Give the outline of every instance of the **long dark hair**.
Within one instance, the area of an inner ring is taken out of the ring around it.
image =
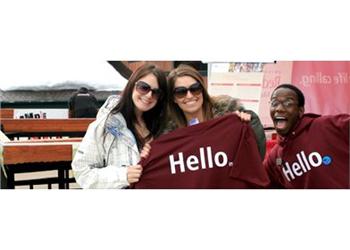
[[[203,112],[203,117],[205,120],[209,120],[213,118],[213,103],[206,89],[203,78],[198,71],[189,65],[181,64],[175,69],[170,72],[168,76],[168,92],[171,97],[168,103],[169,112],[172,120],[176,123],[177,127],[187,127],[187,121],[183,111],[180,108],[174,101],[174,97],[173,93],[175,86],[176,81],[179,77],[188,76],[193,78],[200,83],[204,87],[202,92],[203,96],[203,106],[202,104]]]
[[[167,90],[167,81],[165,73],[160,69],[156,66],[152,64],[144,64],[137,69],[130,77],[128,82],[125,88],[122,93],[121,98],[119,102],[115,108],[110,113],[116,113],[120,112],[123,116],[127,122],[127,126],[135,136],[139,150],[141,150],[147,140],[148,140],[152,137],[156,137],[160,135],[162,129],[165,123],[167,102],[168,97]],[[132,95],[136,82],[141,78],[149,74],[153,74],[157,79],[160,90],[161,88],[162,94],[158,100],[156,105],[152,109],[148,111],[143,113],[142,118],[144,119],[146,126],[150,133],[146,138],[143,138],[137,131],[134,125],[135,121],[136,123],[135,107],[134,103],[132,99]]]

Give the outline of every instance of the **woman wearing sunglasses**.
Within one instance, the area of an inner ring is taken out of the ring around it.
[[[166,116],[167,96],[167,83],[165,74],[154,65],[146,64],[137,69],[130,78],[122,94],[120,99],[114,98],[109,98],[101,108],[96,120],[90,124],[86,134],[75,155],[72,166],[77,183],[83,188],[125,188],[138,181],[142,173],[142,166],[137,165],[141,157],[146,156],[149,151],[149,147],[148,142],[159,135]]]
[[[252,111],[244,110],[243,106],[239,104],[237,99],[227,96],[221,96],[213,98],[210,97],[204,85],[204,81],[199,72],[190,66],[185,65],[181,65],[169,73],[168,80],[168,91],[171,96],[172,93],[172,100],[169,101],[169,112],[172,118],[172,122],[169,123],[167,130],[171,130],[202,122],[207,121],[213,118],[221,116],[225,114],[240,111],[237,113],[241,118],[243,120],[250,120],[250,123],[255,133],[260,154],[262,159],[264,159],[266,146],[265,145],[266,140],[263,127],[257,115]]]

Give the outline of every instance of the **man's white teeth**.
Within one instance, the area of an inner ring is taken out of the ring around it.
[[[273,119],[278,120],[286,121],[288,119],[286,117],[282,117],[278,116]]]

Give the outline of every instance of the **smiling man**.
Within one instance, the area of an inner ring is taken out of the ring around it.
[[[268,171],[273,187],[290,188],[349,188],[350,184],[349,171],[349,130],[350,114],[344,114],[322,116],[315,114],[304,114],[304,107],[305,99],[303,94],[298,88],[293,85],[287,84],[281,84],[272,92],[270,103],[270,113],[275,129],[279,136],[279,140],[264,162],[264,166]]]

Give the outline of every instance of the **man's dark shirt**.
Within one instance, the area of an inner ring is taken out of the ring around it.
[[[80,90],[70,98],[69,103],[69,117],[74,118],[95,118],[98,110],[98,104],[97,100],[94,95],[90,93],[87,91],[82,91]]]

